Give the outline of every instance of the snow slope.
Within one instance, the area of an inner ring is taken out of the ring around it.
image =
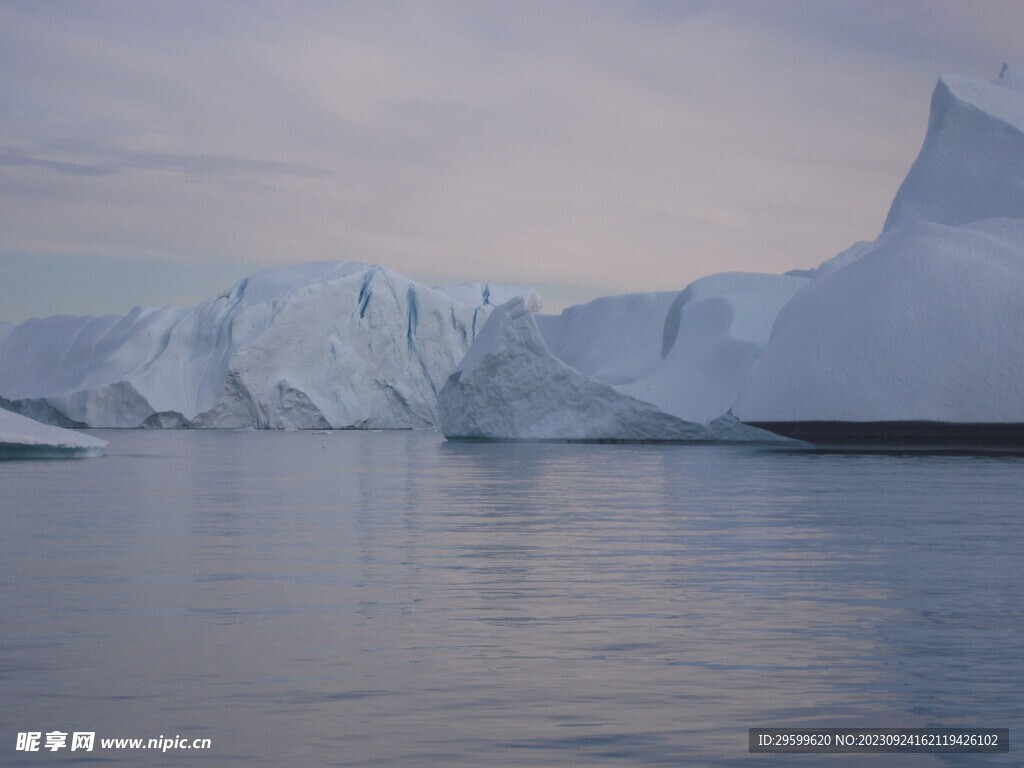
[[[69,430],[43,424],[5,409],[0,409],[0,459],[23,458],[79,458],[103,455],[107,443],[101,439]]]
[[[188,310],[137,308],[126,316],[42,318],[14,325],[0,331],[0,395],[13,409],[66,426],[120,427],[185,425],[197,427],[318,428],[407,428],[433,425],[437,420],[436,391],[461,358],[493,307],[489,295],[513,296],[517,289],[467,284],[446,289],[426,288],[386,268],[355,263],[321,262],[266,270],[243,280],[230,291]],[[529,290],[522,291],[536,309],[540,299]]]
[[[534,319],[548,348],[556,357],[582,373],[609,384],[625,384],[647,375],[661,363],[661,329],[670,306],[676,297],[677,292],[658,292],[602,297],[585,304],[568,307],[559,315],[537,315]]]
[[[1024,92],[1020,89],[1024,77],[1018,68],[1005,67],[995,84],[949,76],[942,77],[933,93],[929,123],[923,146],[893,202],[883,230],[888,231],[919,221],[958,225],[989,218],[1024,218]]]
[[[727,413],[748,370],[768,342],[771,329],[778,313],[808,282],[808,278],[780,275],[745,273],[721,273],[695,281],[677,295],[667,314],[661,336],[664,359],[650,374],[620,388],[623,392],[656,405],[664,411],[689,421],[707,423]]]
[[[751,422],[830,421],[923,421],[1001,423],[1024,422],[1024,221],[1002,219],[959,228],[921,222],[897,231],[851,265],[816,280],[780,312],[770,343],[751,370],[732,412],[741,420]]]

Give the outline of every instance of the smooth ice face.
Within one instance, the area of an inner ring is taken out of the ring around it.
[[[0,397],[21,412],[65,426],[137,427],[322,428],[364,427],[403,428],[430,426],[437,422],[436,393],[494,307],[492,300],[522,293],[536,309],[541,301],[533,290],[473,283],[440,290],[422,286],[386,268],[356,263],[322,262],[266,270],[243,280],[231,290],[188,310],[137,308],[126,316],[42,318],[0,329]]]
[[[44,424],[4,409],[0,409],[0,459],[25,458],[79,458],[99,456],[104,453],[107,443],[100,439],[73,431]]]
[[[858,243],[814,270],[814,282],[783,309],[775,325],[770,343],[751,369],[732,412],[742,420],[754,422],[829,421],[930,421],[952,423],[1018,423],[1024,421],[1024,392],[1020,374],[1024,367],[1024,95],[1021,68],[1006,67],[994,84],[944,76],[936,87],[925,145],[894,200],[884,233],[873,243]]]
[[[662,334],[667,314],[679,292],[673,291],[602,297],[585,304],[568,307],[559,315],[536,315],[534,319],[548,348],[555,357],[586,375],[608,384],[619,385],[633,382],[650,374],[662,363]]]
[[[645,377],[621,387],[622,391],[680,418],[700,423],[709,423],[726,413],[732,405],[747,372],[768,342],[772,326],[778,313],[810,281],[802,277],[747,273],[724,273],[697,280],[677,295],[667,313],[662,334],[663,361]]]
[[[949,76],[941,78],[933,94],[929,124],[923,147],[893,201],[884,229],[888,231],[919,221],[958,225],[991,218],[1024,218],[1024,93],[1020,85],[1022,78],[1019,69],[1006,67],[996,84]]]
[[[1001,219],[960,227],[919,224],[894,232],[854,263],[816,280],[785,307],[776,322],[771,341],[751,370],[732,413],[745,422],[823,421],[933,421],[963,423],[1016,423],[1024,419],[1024,221]]]

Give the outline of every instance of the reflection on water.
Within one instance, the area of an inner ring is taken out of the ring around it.
[[[764,725],[976,725],[1011,728],[1011,741],[1024,732],[1021,562],[1024,459],[1010,457],[823,454],[728,446],[452,444],[431,433],[132,432],[108,432],[109,457],[95,461],[0,463],[4,536],[0,541],[0,737],[9,760],[18,730],[96,731],[100,736],[212,738],[213,750],[202,758],[224,765],[631,765],[817,765],[821,757],[747,755],[747,727]],[[870,756],[870,765],[1016,765],[1011,755]],[[139,752],[94,752],[116,766],[139,764]],[[830,766],[864,765],[864,757],[829,756]]]

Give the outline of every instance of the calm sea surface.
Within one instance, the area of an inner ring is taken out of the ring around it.
[[[99,460],[0,462],[0,765],[58,765],[80,758],[103,765],[434,766],[546,766],[1021,765],[1024,727],[1024,458],[823,454],[721,446],[452,444],[434,433],[107,431],[108,456]],[[979,726],[1011,728],[1010,755],[810,756],[747,754],[747,728],[765,726]],[[209,752],[105,751],[15,752],[18,732],[55,730],[121,737],[211,738]]]

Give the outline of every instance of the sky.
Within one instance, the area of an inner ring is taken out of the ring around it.
[[[507,2],[187,2],[0,2],[0,321],[53,314],[122,313],[137,304],[191,306],[265,267],[327,259],[380,263],[427,284],[490,280],[537,286],[549,311],[605,294],[678,289],[706,274],[724,271],[778,272],[815,266],[856,241],[874,239],[923,139],[932,89],[943,72],[992,80],[1004,62],[1022,60],[1024,5],[1019,0],[808,2],[527,1]]]

